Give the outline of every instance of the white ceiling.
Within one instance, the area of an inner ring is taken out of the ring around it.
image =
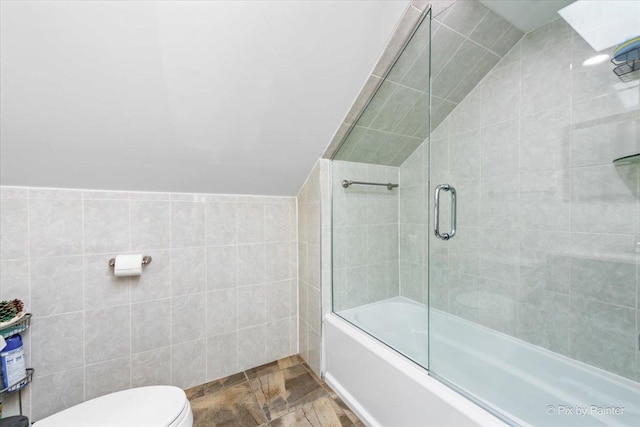
[[[0,149],[0,182],[4,185],[22,185],[129,190],[294,195],[325,148],[375,64],[409,1],[191,1],[95,2],[1,1]]]
[[[483,4],[497,14],[500,15],[525,34],[534,30],[560,17],[556,11],[576,0],[478,0]]]

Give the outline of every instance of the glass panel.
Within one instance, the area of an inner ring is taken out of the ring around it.
[[[448,184],[457,190],[457,229],[454,237],[443,241],[429,231],[430,372],[513,422],[544,426],[640,425],[639,279],[639,162],[613,160],[640,153],[640,110],[638,77],[621,79],[613,71],[613,47],[597,52],[554,11],[548,22],[535,22],[537,7],[553,7],[555,2],[457,2],[432,20],[432,122],[428,195],[433,216],[433,194],[437,184]],[[449,230],[450,193],[443,190],[440,210],[441,230]],[[518,25],[534,27],[525,34],[483,4],[492,5]],[[555,3],[556,9],[568,2]]]
[[[426,367],[428,354],[426,256],[425,252],[427,205],[424,197],[427,179],[424,141],[429,131],[429,105],[430,17],[426,17],[420,25],[335,156],[332,166],[333,206],[333,310],[339,315],[394,349]],[[350,185],[343,181],[356,181]]]

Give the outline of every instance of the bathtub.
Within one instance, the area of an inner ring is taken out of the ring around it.
[[[427,308],[402,296],[325,316],[325,380],[369,426],[399,427],[428,426],[503,426],[507,424],[545,426],[640,426],[640,384],[538,347],[474,323],[435,309],[427,314]],[[413,359],[409,360],[360,329],[369,330]],[[427,339],[427,318],[428,314],[432,332],[431,343]],[[430,354],[431,375],[416,363],[426,366]],[[453,390],[460,386],[469,399]],[[449,387],[440,378],[455,386]],[[490,413],[482,407],[492,408]],[[401,337],[396,331],[404,331]]]

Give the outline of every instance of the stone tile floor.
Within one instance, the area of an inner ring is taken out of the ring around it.
[[[252,427],[256,426],[285,427],[364,427],[363,423],[349,409],[330,387],[317,377],[299,356],[291,356],[186,390],[194,415],[194,427]]]

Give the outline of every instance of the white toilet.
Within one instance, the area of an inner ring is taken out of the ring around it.
[[[183,389],[171,386],[150,386],[125,390],[102,396],[80,404],[50,416],[34,423],[34,427],[193,427],[193,416],[190,404]]]

